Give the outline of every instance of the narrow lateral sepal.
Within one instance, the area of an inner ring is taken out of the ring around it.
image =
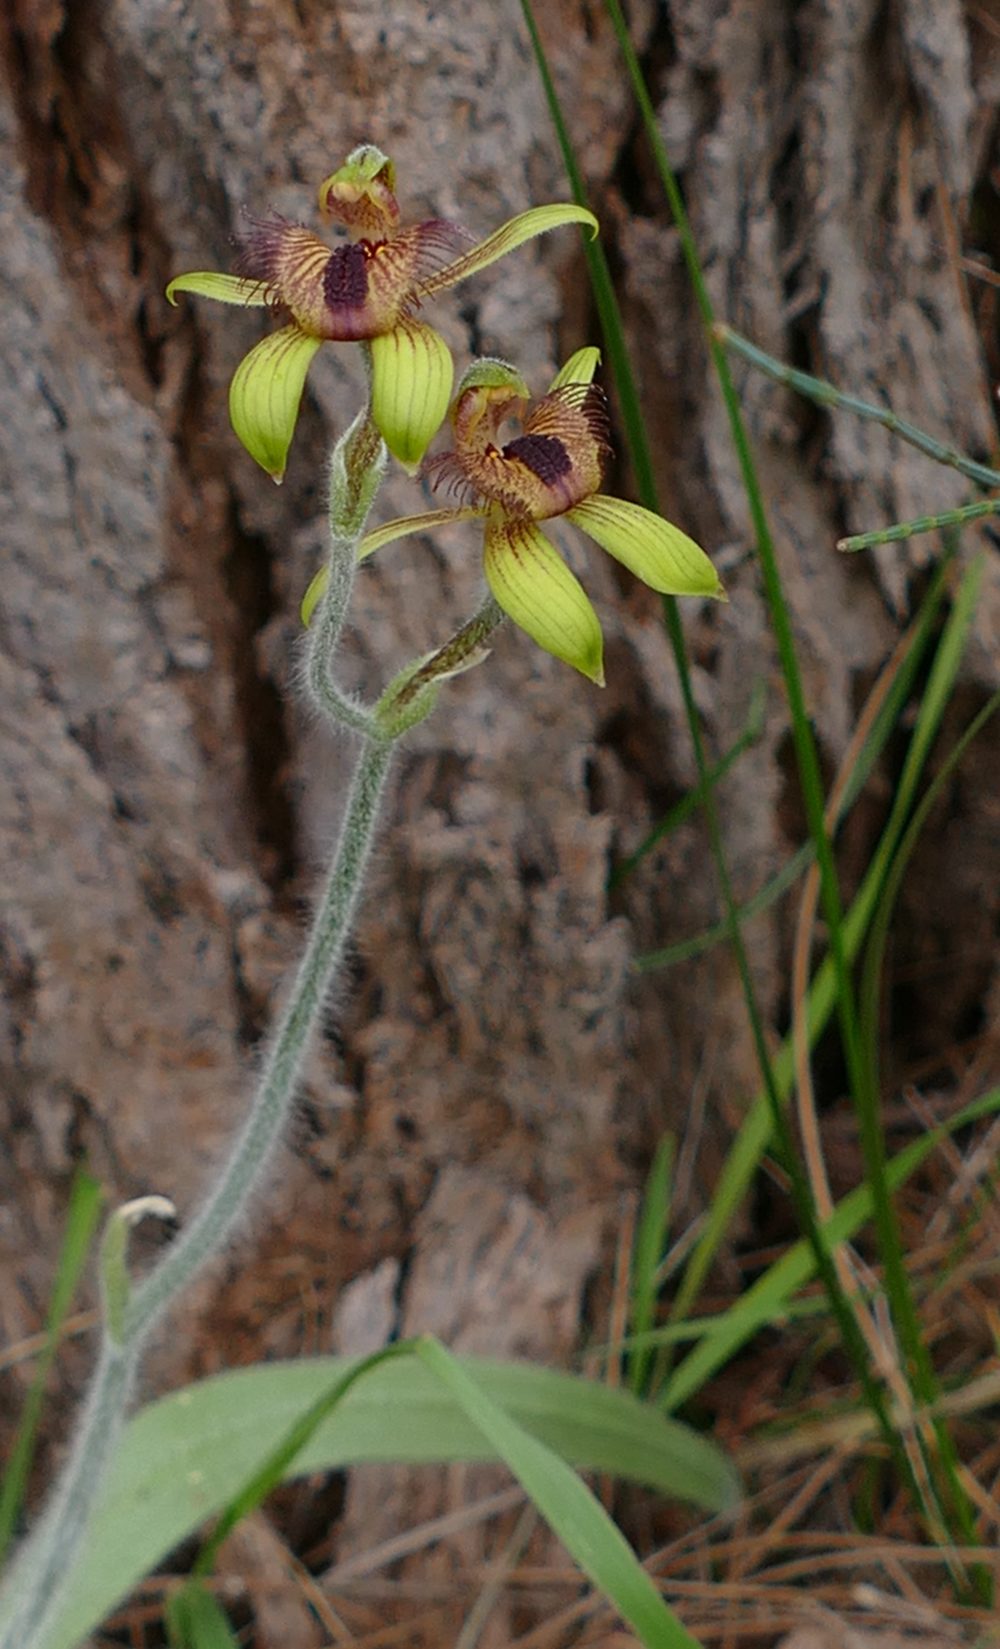
[[[510,219],[492,234],[455,260],[423,281],[418,289],[421,297],[431,296],[482,270],[532,238],[555,228],[575,224],[588,228],[594,238],[599,232],[598,220],[588,209],[568,203],[531,208]]]
[[[174,277],[166,287],[165,294],[171,305],[176,306],[178,293],[190,293],[228,304],[246,307],[265,307],[268,302],[266,283],[256,279],[250,279],[214,271],[196,271]]]
[[[725,593],[713,563],[697,543],[672,524],[642,506],[600,494],[585,499],[566,512],[567,517],[648,586],[662,594],[700,596],[726,600]]]

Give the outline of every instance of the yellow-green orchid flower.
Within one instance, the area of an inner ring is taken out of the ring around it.
[[[534,236],[565,224],[583,224],[597,234],[597,219],[586,209],[569,204],[538,207],[521,213],[477,245],[459,225],[439,219],[400,229],[394,166],[377,147],[362,144],[319,188],[320,211],[346,228],[351,241],[333,249],[308,229],[275,215],[247,220],[239,275],[198,271],[176,276],[165,290],[171,302],[183,291],[235,305],[272,307],[287,323],[252,349],[237,369],[230,388],[230,413],[234,430],[253,458],[279,483],[282,479],[308,368],[322,341],[366,341],[370,350],[372,415],[390,451],[414,473],[447,411],[454,377],[450,353],[441,336],[413,313],[427,299],[484,268]]]
[[[458,507],[400,519],[366,534],[359,547],[359,560],[401,536],[456,521],[481,518],[485,521],[484,569],[492,593],[501,608],[543,648],[603,686],[603,638],[598,618],[584,589],[536,523],[564,515],[651,588],[665,594],[726,598],[711,560],[692,539],[651,511],[599,492],[609,451],[606,399],[592,380],[600,357],[597,349],[583,349],[566,362],[543,397],[523,417],[521,435],[501,445],[500,424],[523,409],[530,395],[522,376],[504,361],[477,361],[463,377],[451,411],[455,450],[426,463],[425,475],[467,500]],[[325,587],[325,572],[315,578],[302,605],[306,623]]]

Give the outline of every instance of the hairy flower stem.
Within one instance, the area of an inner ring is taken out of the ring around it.
[[[343,692],[333,677],[333,661],[350,599],[356,568],[357,548],[386,465],[386,448],[366,408],[335,447],[331,462],[329,511],[330,543],[325,591],[310,628],[307,646],[306,680],[311,700],[329,721],[365,737],[384,737],[371,712]]]
[[[357,906],[392,753],[391,744],[371,741],[363,749],[354,775],[336,854],[287,1005],[271,1044],[248,1121],[214,1189],[192,1222],[134,1294],[125,1317],[126,1340],[146,1334],[171,1298],[224,1242],[241,1216],[253,1187],[280,1135]]]
[[[337,847],[290,994],[267,1053],[247,1120],[207,1198],[186,1229],[137,1288],[129,1293],[124,1244],[115,1247],[114,1278],[105,1277],[105,1299],[117,1296],[116,1310],[107,1312],[101,1350],[71,1454],[48,1511],[11,1570],[0,1605],[7,1618],[0,1620],[0,1649],[34,1649],[41,1645],[123,1424],[143,1347],[156,1324],[186,1283],[221,1249],[246,1212],[248,1202],[287,1123],[299,1079],[344,949],[361,892],[396,736],[340,691],[331,675],[332,655],[344,621],[353,582],[358,542],[385,467],[385,448],[365,409],[335,448],[331,464],[329,584],[310,640],[307,679],[313,702],[327,719],[362,735],[363,743],[351,785]]]
[[[68,1561],[90,1513],[96,1483],[102,1480],[111,1446],[117,1438],[133,1384],[137,1358],[106,1335],[77,1430],[72,1451],[48,1510],[9,1572],[0,1606],[6,1605],[7,1618],[0,1627],[0,1649],[32,1649],[42,1641],[42,1633],[68,1571]]]
[[[300,1076],[342,956],[362,890],[395,743],[432,710],[438,683],[481,660],[489,637],[505,616],[492,598],[433,655],[408,667],[371,710],[342,693],[332,674],[333,653],[344,622],[353,583],[358,545],[385,466],[385,448],[365,409],[334,449],[330,481],[330,548],[327,585],[309,635],[306,675],[310,698],[326,720],[361,736],[361,745],[334,857],[293,984],[266,1055],[248,1118],[202,1207],[145,1279],[132,1291],[127,1273],[127,1227],[137,1216],[171,1211],[164,1198],[144,1198],[118,1211],[120,1228],[106,1238],[103,1252],[105,1325],[101,1351],[70,1458],[46,1515],[19,1555],[0,1599],[0,1649],[44,1649],[46,1625],[51,1622],[124,1421],[143,1346],[160,1319],[195,1272],[220,1251],[242,1218],[290,1115]]]
[[[134,1293],[124,1314],[121,1344],[106,1336],[72,1455],[53,1506],[11,1577],[12,1588],[21,1574],[14,1615],[0,1637],[1,1649],[31,1649],[41,1638],[45,1620],[86,1520],[125,1416],[130,1391],[145,1339],[176,1294],[221,1246],[244,1215],[249,1198],[286,1124],[301,1071],[356,910],[393,749],[392,742],[368,741],[359,756],[334,861],[291,992],[266,1059],[249,1118],[209,1196],[188,1227]]]
[[[370,710],[357,702],[340,688],[332,674],[332,662],[342,626],[351,582],[346,580],[346,592],[340,579],[334,579],[334,556],[329,563],[331,575],[327,591],[309,631],[306,659],[306,680],[311,701],[329,721],[365,738],[378,737],[376,725]],[[349,555],[341,558],[337,572],[342,575],[344,561],[354,558],[355,542],[351,541],[345,546]]]

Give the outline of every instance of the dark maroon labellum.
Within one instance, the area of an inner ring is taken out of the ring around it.
[[[572,470],[572,461],[563,442],[558,437],[537,434],[518,437],[503,448],[504,457],[518,459],[547,486],[551,486]]]
[[[334,311],[342,307],[359,308],[364,305],[368,292],[367,258],[364,248],[357,243],[340,247],[330,255],[323,277],[323,293],[326,304]]]

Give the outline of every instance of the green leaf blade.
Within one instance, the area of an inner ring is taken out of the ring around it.
[[[143,1575],[235,1498],[296,1421],[354,1366],[350,1359],[324,1358],[240,1370],[208,1379],[149,1405],[130,1421],[80,1549],[63,1603],[38,1649],[74,1649]],[[570,1375],[533,1367],[467,1359],[464,1364],[489,1397],[535,1437],[580,1469],[614,1473],[714,1512],[737,1504],[740,1484],[732,1467],[716,1445],[661,1415],[629,1394]],[[368,1463],[440,1463],[494,1460],[497,1454],[431,1373],[407,1358],[384,1363],[353,1388],[296,1455],[292,1476]]]

